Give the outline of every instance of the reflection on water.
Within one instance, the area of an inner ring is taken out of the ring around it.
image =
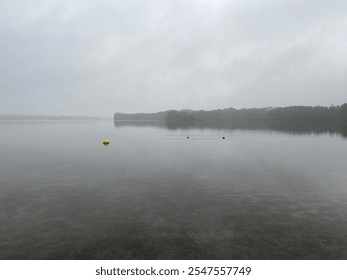
[[[0,124],[0,220],[0,259],[347,259],[347,191],[346,187],[347,175],[345,171],[347,155],[346,140],[333,131],[328,134],[304,134],[296,135],[257,128],[255,124],[247,129],[220,127],[213,128],[200,124],[199,128],[169,129],[162,123],[135,123],[113,122],[29,123],[16,122]],[[102,146],[102,139],[110,139],[110,146]]]

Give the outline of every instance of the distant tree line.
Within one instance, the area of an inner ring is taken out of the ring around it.
[[[334,106],[326,107],[318,106],[314,107],[306,106],[294,106],[282,108],[276,108],[268,112],[266,120],[266,126],[271,129],[297,133],[305,133],[309,132],[314,133],[322,133],[326,132],[331,133],[339,133],[345,137],[347,136],[347,104],[343,104],[342,106]]]
[[[310,122],[332,122],[347,121],[347,103],[340,106],[323,107],[321,106],[312,107],[308,106],[295,106],[280,108],[275,108],[267,113],[266,118],[268,122],[285,123]]]
[[[233,121],[256,120],[265,120],[266,113],[272,108],[264,108],[260,109],[256,108],[252,109],[240,109],[229,108],[225,109],[220,109],[208,111],[201,110],[197,111],[189,110],[180,110],[182,111],[172,110],[154,113],[136,113],[132,114],[116,113],[114,115],[114,120],[120,120],[124,121],[126,120],[141,121],[156,120],[160,121],[177,122],[187,122],[192,123],[196,121]]]
[[[317,106],[313,107],[309,106],[296,106],[277,108],[261,108],[239,109],[230,108],[206,111],[202,110],[195,111],[191,110],[184,110],[180,111],[174,110],[166,111],[155,113],[145,113],[129,114],[115,113],[114,118],[116,120],[129,120],[144,121],[153,120],[164,121],[168,123],[173,123],[193,125],[202,122],[226,122],[231,123],[264,122],[271,126],[283,126],[302,123],[318,123],[347,122],[347,103],[340,106],[333,106],[327,107]]]
[[[189,111],[181,111],[172,110],[168,111],[165,117],[165,121],[166,125],[170,128],[183,127],[195,126],[197,119],[195,115]]]
[[[207,111],[200,110],[200,111],[185,110],[179,111],[173,110],[149,114],[144,113],[140,114],[125,114],[115,113],[115,127],[134,124],[142,126],[146,125],[162,127],[166,127],[170,129],[183,129],[193,127],[204,129],[204,128],[215,129],[226,129],[231,130],[235,129],[268,130],[278,130],[286,132],[298,134],[307,133],[340,133],[343,137],[347,137],[347,103],[340,106],[333,106],[327,107],[317,106],[313,107],[307,106],[295,106],[279,108],[269,108],[237,109],[231,108]]]

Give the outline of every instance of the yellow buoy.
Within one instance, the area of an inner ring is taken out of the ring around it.
[[[103,145],[109,145],[109,140],[104,140],[103,143]]]

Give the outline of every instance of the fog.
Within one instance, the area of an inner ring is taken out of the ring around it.
[[[0,114],[50,114],[111,116],[115,112],[153,112],[171,109],[210,109],[232,107],[239,108],[298,105],[337,105],[346,102],[347,70],[347,2],[338,0],[264,1],[171,0],[167,1],[143,0],[42,1],[1,0],[0,8]]]

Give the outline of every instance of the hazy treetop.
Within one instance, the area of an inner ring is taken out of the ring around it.
[[[320,105],[341,104],[346,102],[347,52],[347,2],[339,0],[265,0],[231,1],[213,0],[145,0],[65,0],[47,1],[1,0],[0,5],[0,113],[87,115],[111,116],[115,112],[151,112],[172,109],[199,109],[256,107],[302,105]]]

